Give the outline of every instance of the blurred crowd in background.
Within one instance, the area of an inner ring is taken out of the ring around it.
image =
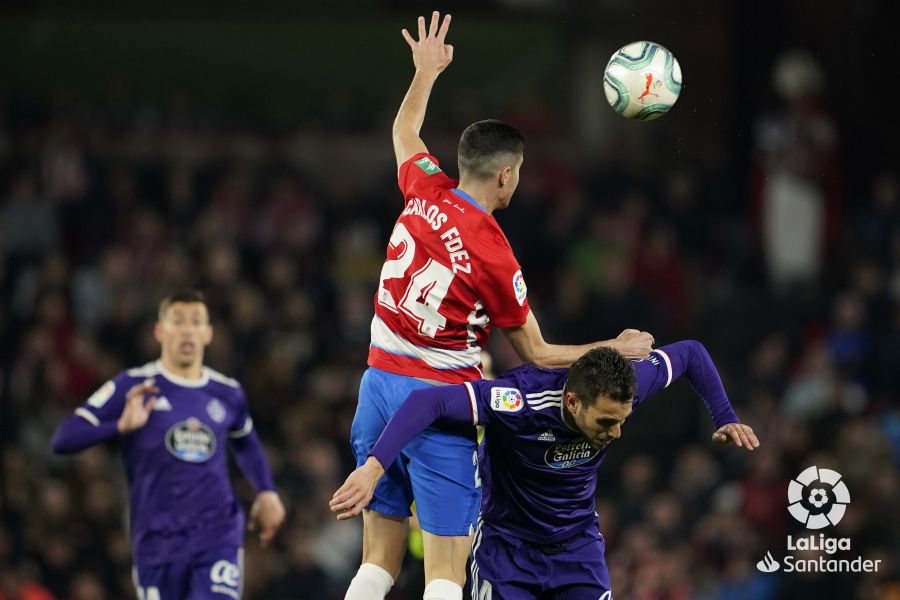
[[[523,267],[532,303],[548,340],[569,344],[613,337],[626,326],[650,330],[659,344],[690,338],[702,340],[716,361],[736,412],[754,428],[763,445],[751,455],[711,445],[712,424],[688,383],[661,393],[634,415],[601,470],[598,503],[615,597],[635,600],[847,598],[894,600],[900,598],[900,345],[900,181],[897,170],[847,168],[839,127],[818,97],[824,76],[810,54],[798,52],[783,56],[774,78],[779,103],[754,115],[749,163],[712,168],[666,158],[652,171],[629,169],[617,154],[616,139],[588,158],[579,155],[557,113],[539,94],[484,115],[475,107],[456,118],[426,120],[425,140],[453,174],[456,137],[470,118],[506,117],[529,135],[521,182],[510,208],[496,215]],[[400,207],[388,127],[361,127],[336,107],[319,130],[273,130],[216,122],[182,90],[159,102],[130,94],[127,79],[114,79],[93,97],[68,92],[38,97],[0,91],[0,569],[0,600],[121,600],[133,598],[124,478],[115,445],[94,448],[71,460],[51,456],[48,440],[55,425],[115,373],[159,356],[151,330],[160,297],[182,286],[199,286],[209,297],[215,335],[206,363],[242,382],[290,517],[273,548],[265,549],[248,537],[244,588],[247,600],[340,599],[360,561],[360,521],[337,523],[327,501],[353,467],[347,436],[366,359],[373,295],[390,229]],[[755,566],[767,551],[783,557],[786,536],[804,531],[786,512],[788,481],[812,464],[841,472],[853,499],[832,535],[852,538],[852,554],[884,561],[875,574],[763,574]],[[421,564],[413,554],[390,598],[421,598]],[[516,362],[498,333],[490,349],[497,373]],[[234,483],[247,500],[252,489],[237,475]]]

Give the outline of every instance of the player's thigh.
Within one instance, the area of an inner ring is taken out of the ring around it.
[[[243,549],[239,547],[225,547],[211,550],[203,553],[194,560],[191,566],[191,573],[190,600],[224,600],[229,599],[240,600],[243,588]]]
[[[556,600],[612,600],[611,584],[605,557],[605,540],[592,527],[565,551],[558,554],[548,556],[551,576],[550,583],[552,593],[547,596]]]
[[[175,562],[151,567],[134,566],[132,574],[138,600],[180,600],[188,597],[190,586],[190,565],[185,562]]]
[[[395,579],[399,574],[407,548],[408,524],[408,519],[384,515],[372,510],[364,510],[363,515],[363,553],[362,562],[374,564],[384,569]]]
[[[375,369],[368,369],[364,374],[361,381],[357,408],[351,428],[351,445],[358,467],[365,463],[369,453],[381,434],[391,416],[396,399],[392,396],[410,387],[427,385],[413,379],[386,373]],[[405,462],[399,457],[388,466],[384,475],[376,486],[373,496],[368,508],[386,516],[405,518],[411,514],[409,508],[414,498]]]
[[[477,472],[477,449],[474,426],[464,427],[429,428],[409,443],[402,454],[409,461],[407,466],[415,499],[420,528],[424,531],[439,536],[467,537],[473,531],[480,505],[480,483]]]

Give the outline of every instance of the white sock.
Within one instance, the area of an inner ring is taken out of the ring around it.
[[[393,585],[394,581],[390,574],[382,568],[372,563],[364,563],[360,567],[356,575],[352,580],[345,596],[345,600],[383,600]]]
[[[423,596],[423,600],[462,600],[462,588],[457,584],[449,580],[443,579],[434,579],[426,587]]]

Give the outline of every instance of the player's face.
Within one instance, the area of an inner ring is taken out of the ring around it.
[[[190,302],[174,302],[156,324],[155,332],[157,341],[161,344],[163,355],[182,367],[187,367],[202,362],[204,349],[212,341],[212,331],[206,306],[202,303]]]
[[[505,177],[504,185],[500,189],[498,208],[506,208],[510,204],[511,198],[519,183],[520,174],[520,170],[524,161],[524,156],[519,156],[513,164],[508,167],[509,170],[502,173],[500,177]]]
[[[579,401],[573,413],[573,420],[588,442],[594,447],[601,450],[606,448],[611,442],[620,437],[621,433],[621,427],[632,411],[632,403],[615,401],[600,395],[593,405],[588,406]]]

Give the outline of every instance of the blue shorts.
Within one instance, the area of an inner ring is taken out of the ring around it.
[[[420,528],[435,535],[452,536],[465,536],[472,533],[480,504],[480,482],[477,478],[477,445],[475,428],[470,425],[461,426],[437,423],[412,440],[389,467],[375,489],[373,498],[368,508],[386,516],[407,517],[411,515],[410,506],[415,498]],[[360,385],[358,407],[352,424],[350,441],[358,467],[364,463],[387,423],[412,391],[433,386],[418,379],[369,368],[363,375]]]
[[[237,600],[241,598],[243,583],[243,549],[238,547],[223,547],[200,552],[191,559],[151,566],[135,566],[133,574],[138,600]]]
[[[473,557],[471,564],[472,598],[488,600],[613,600],[605,557],[605,541],[596,527],[591,527],[559,544],[540,546],[500,532],[480,522],[473,541]]]

